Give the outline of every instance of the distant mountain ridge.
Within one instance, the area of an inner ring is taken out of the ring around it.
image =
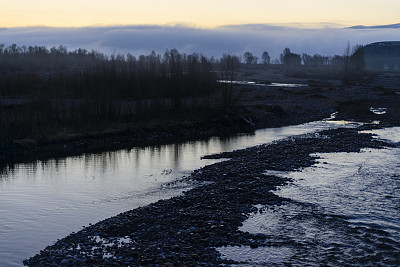
[[[362,25],[358,25],[350,27],[348,28],[353,29],[395,29],[399,28],[400,30],[400,23],[396,23],[398,24],[381,25],[367,26]]]
[[[385,41],[383,42],[377,42],[369,44],[365,46],[364,47],[364,54],[367,56],[374,56],[395,57],[400,57],[400,41]]]
[[[367,68],[371,69],[400,70],[400,41],[386,41],[384,42],[378,42],[369,44],[364,46],[363,50]]]

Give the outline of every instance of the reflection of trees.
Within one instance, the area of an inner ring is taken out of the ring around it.
[[[46,168],[41,161],[34,161],[36,162],[26,163],[8,164],[0,167],[0,181],[5,180],[9,180],[10,178],[14,178],[18,172],[24,172],[24,173],[27,177],[28,178],[32,178],[36,179],[36,175],[38,171],[38,169],[43,170],[41,169]],[[46,163],[48,167],[49,165],[50,167],[50,163]]]
[[[244,134],[230,136],[222,137],[221,136],[218,140],[218,142],[221,148],[221,151],[229,151],[231,150],[245,140],[254,136],[256,134],[252,133],[248,133]]]
[[[0,180],[7,180],[16,175],[33,181],[40,177],[44,176],[55,182],[59,179],[91,179],[98,174],[102,177],[118,178],[119,172],[125,168],[128,168],[130,175],[134,178],[136,173],[140,175],[147,174],[161,174],[164,168],[176,170],[188,169],[194,161],[196,165],[202,164],[198,162],[203,155],[218,153],[222,151],[230,151],[239,145],[239,147],[247,143],[246,139],[251,138],[254,134],[220,137],[214,137],[203,140],[184,142],[177,142],[166,145],[149,146],[109,152],[84,154],[79,156],[17,164],[4,167],[0,169]],[[69,176],[74,174],[74,178]],[[187,166],[183,164],[190,164]]]
[[[7,181],[12,177],[15,166],[13,165],[8,165],[0,167],[0,182],[3,181]]]

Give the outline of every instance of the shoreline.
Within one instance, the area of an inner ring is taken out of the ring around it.
[[[372,138],[372,134],[361,134],[355,129],[340,128],[321,132],[319,138],[312,135],[294,138],[273,143],[221,154],[207,156],[207,158],[229,158],[229,160],[206,166],[193,172],[188,180],[201,184],[177,197],[166,200],[161,200],[147,206],[128,211],[85,228],[60,240],[24,262],[27,266],[70,265],[92,265],[103,266],[113,264],[124,266],[160,265],[165,266],[211,266],[235,263],[221,258],[215,248],[223,246],[249,246],[253,248],[280,245],[269,241],[267,236],[261,234],[253,235],[248,233],[240,232],[238,228],[251,212],[257,211],[256,204],[269,205],[278,205],[289,200],[278,197],[272,192],[279,186],[289,183],[289,179],[264,174],[265,170],[291,171],[314,165],[316,157],[310,154],[321,152],[358,152],[361,148],[370,147],[380,148],[393,145]],[[300,249],[299,244],[291,244],[288,240],[290,246]],[[109,254],[113,256],[102,257]]]
[[[119,129],[115,128],[107,128],[101,131],[76,134],[66,134],[60,138],[56,137],[52,137],[37,141],[29,139],[17,140],[13,146],[5,148],[0,148],[0,158],[1,166],[5,166],[10,165],[38,160],[46,160],[54,158],[61,158],[71,156],[77,156],[88,153],[95,153],[156,145],[161,145],[173,143],[207,139],[216,136],[229,136],[244,133],[251,133],[258,129],[269,128],[274,128],[304,123],[322,119],[329,117],[333,110],[328,110],[322,111],[317,114],[303,114],[296,116],[282,112],[279,108],[275,111],[267,111],[260,114],[253,113],[246,111],[245,113],[247,117],[240,115],[240,111],[225,111],[217,117],[212,119],[202,118],[192,118],[181,120],[168,120],[152,122],[148,125],[140,124]],[[257,122],[252,125],[247,121],[246,117]]]

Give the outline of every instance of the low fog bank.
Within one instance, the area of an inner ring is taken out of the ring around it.
[[[365,45],[373,42],[395,40],[399,40],[400,28],[340,28],[306,29],[260,24],[251,24],[247,25],[232,25],[224,26],[213,29],[201,29],[182,26],[161,26],[153,25],[88,27],[74,28],[29,27],[23,28],[0,28],[0,42],[9,45],[15,43],[19,45],[38,45],[51,46],[66,45],[69,49],[84,48],[89,50],[94,49],[107,54],[130,53],[135,55],[148,53],[153,50],[158,53],[162,53],[168,48],[175,48],[184,53],[200,52],[208,56],[220,57],[224,52],[242,56],[245,51],[250,51],[260,57],[263,51],[267,51],[271,56],[272,60],[277,59],[284,48],[289,47],[293,53],[302,53],[328,55],[342,55],[348,41],[353,45],[358,44]]]

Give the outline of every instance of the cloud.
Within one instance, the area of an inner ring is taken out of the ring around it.
[[[395,29],[400,28],[400,23],[397,24],[383,25],[368,26],[360,25],[350,27],[350,28],[355,29]]]
[[[330,55],[343,54],[347,42],[353,44],[366,44],[381,41],[398,41],[400,34],[400,29],[391,27],[365,28],[341,28],[336,25],[326,23],[323,28],[297,27],[290,25],[249,24],[239,25],[228,25],[210,29],[197,28],[183,25],[169,25],[165,26],[153,25],[109,26],[74,28],[31,27],[21,28],[0,28],[0,42],[9,45],[13,43],[20,45],[40,45],[51,46],[66,45],[70,50],[78,48],[93,49],[109,54],[118,53],[147,54],[153,50],[162,54],[166,49],[174,48],[186,53],[199,52],[209,56],[219,57],[226,53],[241,55],[247,50],[260,57],[263,51],[268,51],[273,59],[278,57],[285,47],[289,47],[292,52],[299,53]]]

